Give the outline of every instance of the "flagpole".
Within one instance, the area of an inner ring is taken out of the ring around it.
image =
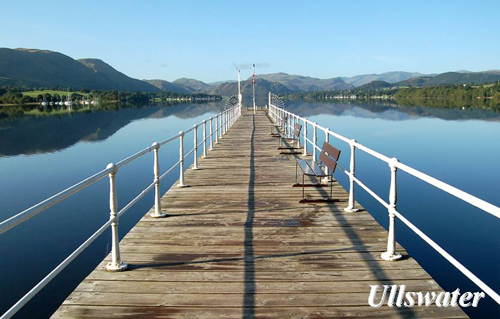
[[[253,64],[253,68],[252,81],[253,99],[253,108],[254,114],[256,113],[256,109],[255,94],[255,64]]]

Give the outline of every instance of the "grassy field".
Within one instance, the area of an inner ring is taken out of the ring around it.
[[[68,91],[56,90],[40,90],[38,91],[27,91],[23,92],[23,95],[25,95],[36,98],[38,95],[43,94],[49,93],[49,94],[53,95],[57,94],[61,96],[66,96],[68,95]],[[70,95],[74,93],[75,93],[88,97],[89,94],[88,93],[84,93],[72,91],[69,92]]]

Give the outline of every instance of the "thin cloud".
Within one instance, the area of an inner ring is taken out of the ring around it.
[[[254,63],[232,63],[232,68],[247,69],[251,69],[253,64]],[[255,63],[256,68],[268,68],[270,67],[270,63],[266,62],[261,62],[259,63]]]
[[[167,63],[163,63],[158,66],[164,68],[168,67],[168,64]]]

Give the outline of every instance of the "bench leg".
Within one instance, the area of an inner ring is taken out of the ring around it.
[[[303,178],[302,189],[302,199],[305,200],[305,185],[304,187],[305,183],[305,174],[303,174]]]
[[[296,165],[295,169],[296,167],[295,172],[296,173],[295,176],[296,174],[295,178],[296,176],[295,180],[295,184],[297,184],[297,178],[298,168],[298,164],[296,161]]]
[[[330,199],[333,199],[333,178],[331,178],[330,181]]]

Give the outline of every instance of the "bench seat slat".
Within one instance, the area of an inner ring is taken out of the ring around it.
[[[307,160],[297,159],[297,162],[302,171],[305,175],[312,176],[322,177],[326,177],[329,176],[325,174],[319,165],[315,162],[311,160]]]
[[[280,133],[280,137],[283,139],[298,139],[298,137],[294,135],[288,134],[284,134]]]

